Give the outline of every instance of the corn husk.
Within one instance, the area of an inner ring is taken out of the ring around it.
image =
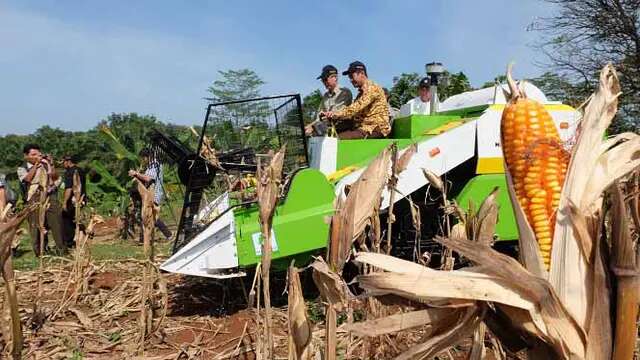
[[[560,298],[579,323],[586,327],[589,311],[588,296],[593,290],[589,279],[589,269],[586,256],[582,253],[569,217],[567,208],[572,202],[587,216],[593,215],[594,204],[585,203],[595,196],[599,198],[601,194],[595,194],[599,186],[589,185],[590,178],[596,176],[595,172],[601,153],[603,137],[616,112],[620,88],[615,71],[611,65],[606,65],[601,72],[599,86],[587,105],[581,122],[576,143],[573,149],[560,202],[552,249],[549,279]],[[594,239],[592,235],[589,239],[582,239],[583,243],[593,243]],[[602,297],[608,297],[608,294],[599,291]]]
[[[289,267],[288,274],[288,320],[290,339],[293,345],[289,348],[294,351],[290,354],[289,358],[293,360],[298,360],[302,359],[306,349],[310,343],[312,338],[312,331],[311,324],[308,318],[305,304],[298,269],[292,265]]]
[[[636,323],[640,301],[640,280],[637,276],[640,272],[640,263],[630,229],[629,218],[627,214],[627,206],[620,186],[616,181],[610,192],[612,200],[611,218],[612,258],[613,271],[618,280],[615,331],[615,341],[613,353],[613,359],[632,359],[637,339]],[[640,197],[637,193],[634,197]]]
[[[430,334],[434,330],[435,326],[443,320],[452,316],[452,312],[450,308],[430,308],[404,313],[400,313],[381,318],[349,324],[345,328],[346,331],[350,331],[359,336],[363,336],[374,337],[406,330],[416,327],[428,325],[429,327],[425,329],[426,335]]]
[[[455,344],[470,334],[479,324],[483,316],[485,307],[472,306],[462,310],[455,311],[458,315],[451,324],[443,324],[443,330],[436,335],[432,336],[425,342],[415,346],[395,358],[397,360],[407,360],[419,358],[429,358],[437,354],[443,350]]]
[[[265,306],[264,347],[262,354],[266,359],[270,359],[274,351],[272,325],[270,290],[270,283],[269,279],[270,273],[272,252],[271,239],[272,220],[280,192],[280,188],[285,151],[284,145],[272,158],[268,166],[263,167],[259,165],[257,173],[258,182],[256,188],[257,197],[259,206],[259,216],[263,241],[262,246],[261,272],[262,280],[262,287]]]
[[[408,148],[398,157],[397,144],[394,143],[392,147],[392,172],[387,185],[389,192],[389,207],[387,221],[387,245],[386,251],[388,255],[391,251],[392,247],[392,225],[395,221],[394,210],[397,183],[399,174],[404,171],[415,154],[417,150],[417,144],[415,143]]]
[[[439,191],[445,194],[445,187],[444,183],[440,177],[431,171],[427,169],[421,169],[423,170],[423,174],[430,184],[434,187]]]
[[[389,175],[391,159],[391,148],[385,148],[369,165],[360,176],[356,182],[351,185],[349,192],[343,201],[340,197],[337,201],[335,215],[332,216],[330,241],[328,249],[328,258],[332,268],[341,271],[348,258],[353,241],[362,234],[366,227],[370,222],[374,210],[379,204],[383,187],[387,182]]]
[[[349,290],[344,280],[336,273],[331,270],[326,262],[320,258],[319,258],[310,265],[313,269],[313,280],[321,295],[324,301],[330,304],[338,311],[343,311],[346,307],[348,302],[353,298],[353,294]]]
[[[13,217],[5,214],[3,221],[0,222],[0,269],[5,285],[6,290],[5,292],[6,304],[8,304],[8,315],[9,321],[5,321],[5,316],[2,316],[3,322],[2,332],[6,342],[8,352],[13,359],[21,359],[21,356],[23,344],[22,329],[18,307],[18,301],[12,259],[12,244],[19,226],[30,213],[35,210],[35,206],[31,205],[26,208],[17,215]]]

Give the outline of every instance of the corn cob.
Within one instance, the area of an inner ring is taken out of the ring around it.
[[[511,77],[509,68],[507,75],[509,85],[511,92],[511,97],[502,114],[501,125],[502,146],[506,165],[512,177],[516,196],[534,232],[545,267],[549,270],[556,216],[569,158],[567,153],[562,146],[558,131],[550,115],[543,105],[534,100],[527,99],[525,94],[519,90]]]

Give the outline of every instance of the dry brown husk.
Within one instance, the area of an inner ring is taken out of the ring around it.
[[[612,268],[617,280],[617,296],[615,330],[615,341],[613,351],[613,359],[629,359],[633,357],[637,339],[636,324],[640,302],[640,262],[638,258],[638,252],[635,247],[637,246],[632,237],[629,211],[630,206],[635,205],[633,201],[625,201],[623,192],[619,183],[615,182],[609,193],[612,201],[611,212]],[[636,193],[630,197],[637,199],[640,195]],[[640,228],[634,230],[638,232]],[[636,178],[640,177],[637,173]]]
[[[366,227],[371,221],[371,217],[375,209],[379,205],[382,191],[384,186],[387,182],[389,175],[391,159],[391,148],[385,148],[369,165],[360,176],[357,181],[352,184],[344,201],[341,196],[337,199],[335,213],[332,217],[330,239],[328,249],[328,259],[332,267],[340,272],[348,258],[353,241],[362,234]]]
[[[157,272],[153,264],[154,258],[154,242],[155,224],[157,217],[158,209],[154,202],[154,184],[148,188],[140,181],[136,179],[138,191],[141,197],[141,209],[143,240],[143,249],[145,261],[145,265],[143,269],[139,321],[139,330],[138,353],[144,353],[145,341],[148,337],[155,332],[153,324],[155,307],[153,301],[153,291],[158,282]]]
[[[261,271],[262,281],[262,286],[265,308],[264,345],[262,356],[267,359],[271,359],[273,355],[273,341],[272,322],[269,278],[270,274],[272,252],[271,239],[272,220],[280,191],[280,186],[282,179],[282,171],[285,152],[285,145],[271,158],[270,164],[263,168],[259,163],[257,174],[258,181],[256,189],[259,207],[259,216],[263,241],[262,246]]]
[[[291,345],[289,349],[289,359],[294,360],[300,360],[305,358],[305,352],[312,339],[312,327],[307,315],[307,312],[303,296],[299,273],[299,270],[293,264],[289,267],[288,274],[288,322]]]
[[[558,355],[568,357],[573,356],[584,357],[586,344],[585,334],[564,308],[546,281],[531,275],[514,260],[493,250],[487,246],[465,240],[453,240],[439,239],[447,246],[457,251],[475,263],[484,265],[480,268],[473,268],[463,271],[438,271],[409,262],[384,255],[369,253],[358,253],[356,260],[391,272],[358,276],[359,285],[374,295],[390,293],[427,303],[430,298],[444,298],[467,299],[494,302],[512,307],[511,315],[513,324],[522,326],[521,330],[526,330],[549,344]]]
[[[584,217],[595,216],[597,204],[584,202],[588,199],[600,198],[604,189],[596,184],[589,184],[592,177],[598,177],[596,168],[600,158],[612,150],[602,153],[603,136],[616,113],[620,88],[616,73],[610,64],[602,69],[598,88],[586,106],[570,161],[562,193],[553,242],[549,275],[549,280],[565,305],[583,327],[587,326],[589,314],[593,311],[605,311],[602,304],[590,305],[588,300],[592,292],[599,293],[601,297],[610,297],[606,288],[594,289],[590,281],[590,270],[586,256],[581,250],[569,217],[567,208],[570,203],[576,204]],[[592,233],[590,237],[581,241],[593,244],[596,238]],[[616,154],[620,157],[619,162],[625,162],[630,154]],[[612,178],[605,181],[612,181],[625,174],[609,174]]]
[[[365,336],[374,337],[397,332],[421,326],[428,325],[428,329],[424,330],[427,334],[431,333],[436,325],[446,318],[453,316],[451,308],[428,308],[426,309],[418,310],[404,313],[400,313],[381,318],[359,322],[347,325],[344,330],[350,331],[359,336]]]
[[[396,191],[397,181],[398,183],[398,177],[407,167],[409,163],[417,151],[417,144],[415,143],[403,151],[402,155],[398,157],[397,144],[394,144],[392,150],[392,172],[387,185],[389,192],[389,207],[387,221],[387,238],[386,251],[388,255],[391,251],[392,245],[391,237],[392,239],[392,225],[395,221],[394,211]]]

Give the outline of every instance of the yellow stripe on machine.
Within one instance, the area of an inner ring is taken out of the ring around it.
[[[461,121],[452,121],[436,128],[428,130],[423,133],[423,135],[438,135],[443,133],[451,129],[459,126],[463,124],[465,122]]]
[[[504,168],[503,157],[487,157],[483,158],[478,158],[476,173],[479,174],[487,174],[504,173]]]
[[[341,178],[357,170],[359,168],[355,166],[348,166],[346,167],[338,170],[328,175],[327,176],[327,180],[330,182],[336,181],[336,180]]]

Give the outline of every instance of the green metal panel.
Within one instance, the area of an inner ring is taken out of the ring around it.
[[[484,104],[486,105],[481,105],[465,108],[458,109],[447,111],[439,112],[438,115],[456,115],[463,118],[472,117],[477,117],[481,115],[488,107],[489,109],[490,104]]]
[[[438,128],[450,122],[462,119],[457,115],[411,115],[411,116],[400,118],[394,120],[392,134],[393,138],[383,139],[338,140],[337,168],[339,170],[349,166],[364,166],[376,157],[382,150],[393,142],[397,142],[400,150],[410,145],[414,142],[419,142],[427,140],[435,135],[425,135],[425,132]]]
[[[422,136],[427,131],[434,129],[454,120],[459,120],[461,116],[453,115],[410,115],[412,116],[394,119],[393,126],[393,137],[399,139],[414,138]]]
[[[337,163],[337,169],[339,170],[349,166],[365,166],[377,156],[386,147],[390,145],[394,142],[398,142],[398,147],[401,149],[407,147],[413,142],[412,139],[364,139],[360,140],[338,140]]]
[[[329,230],[329,226],[325,221],[325,217],[333,214],[334,189],[323,174],[315,169],[304,169],[294,175],[287,195],[283,202],[277,206],[273,221],[273,229],[278,249],[273,252],[274,267],[286,266],[285,262],[281,264],[276,260],[295,255],[298,259],[311,258],[305,255],[326,247]],[[239,266],[244,267],[251,267],[260,262],[260,256],[256,255],[253,239],[254,234],[260,233],[257,204],[248,208],[235,211],[236,232]]]
[[[514,240],[518,239],[518,231],[514,213],[509,197],[507,187],[506,178],[504,174],[485,174],[476,176],[470,180],[456,198],[457,203],[464,209],[468,211],[469,205],[469,201],[473,201],[476,210],[495,187],[499,187],[499,192],[497,200],[499,207],[498,222],[496,228],[496,232],[499,240]]]

